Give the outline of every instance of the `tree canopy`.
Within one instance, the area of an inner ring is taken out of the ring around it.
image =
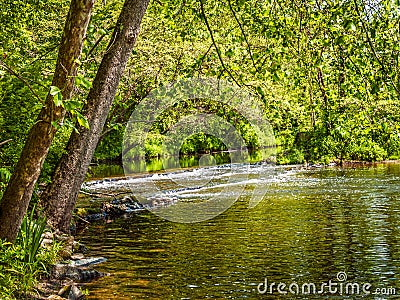
[[[259,1],[221,0],[215,1],[173,0],[151,2],[143,19],[141,31],[116,94],[94,156],[95,160],[119,159],[121,155],[121,143],[127,120],[137,104],[154,89],[183,78],[209,77],[227,80],[247,90],[264,101],[266,115],[273,128],[279,146],[278,163],[327,162],[335,160],[365,160],[370,161],[400,158],[400,109],[397,103],[400,92],[399,61],[400,14],[398,1],[340,0],[328,1],[279,0]],[[67,15],[69,1],[5,1],[0,17],[0,144],[0,171],[2,192],[15,167],[30,128],[34,123],[50,88],[64,22]],[[88,125],[82,109],[101,61],[108,50],[123,1],[111,0],[97,2],[89,25],[75,82],[77,87],[73,99],[61,102],[67,112],[64,122],[55,125],[58,130],[41,174],[40,182],[49,182],[52,172],[63,153],[71,132],[78,132]],[[182,117],[197,110],[216,113],[241,129],[248,146],[257,147],[244,121],[232,111],[204,99],[198,102],[186,101],[178,104],[173,111],[164,113],[153,128],[146,145],[147,157],[159,155],[165,132]],[[212,136],[202,135],[188,139],[181,153],[190,153],[206,150],[224,150],[224,145]]]

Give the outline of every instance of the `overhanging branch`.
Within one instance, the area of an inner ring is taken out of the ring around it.
[[[213,44],[215,48],[220,62],[223,68],[228,74],[231,79],[240,87],[242,87],[234,77],[230,70],[227,68],[222,58],[221,53],[216,43],[212,30],[210,26],[207,18],[205,12],[203,2],[202,0],[200,2],[200,6],[201,12],[205,22],[207,28],[210,34],[211,39]]]
[[[31,85],[22,77],[17,73],[3,61],[0,58],[0,66],[4,68],[7,72],[19,79],[19,80],[25,84],[32,93],[39,101],[43,103],[44,102],[40,97],[35,91]]]

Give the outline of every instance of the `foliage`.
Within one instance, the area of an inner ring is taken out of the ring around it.
[[[288,164],[301,164],[305,162],[304,154],[298,149],[296,148],[290,148],[290,149],[282,151],[278,152],[277,159],[277,164],[287,165]]]
[[[122,140],[126,122],[137,104],[152,90],[184,77],[212,77],[224,79],[240,85],[262,99],[266,107],[266,115],[274,130],[278,144],[282,147],[281,162],[321,161],[338,160],[377,160],[400,157],[400,109],[397,103],[400,91],[398,29],[400,15],[394,1],[367,2],[360,0],[348,1],[288,0],[266,1],[221,1],[203,2],[203,8],[198,1],[171,0],[163,3],[153,0],[144,18],[139,38],[126,74],[121,83],[94,158],[103,160],[120,158]],[[0,58],[28,82],[42,99],[48,90],[55,58],[55,48],[59,39],[63,20],[58,16],[66,14],[67,1],[14,1],[12,5],[6,5],[0,19],[0,32],[3,38],[0,49]],[[65,145],[77,121],[84,125],[80,110],[102,57],[106,50],[122,2],[115,0],[96,3],[81,60],[80,75],[75,79],[79,89],[76,97],[68,103],[60,102],[70,111],[51,148],[41,179],[48,181],[56,163],[64,152]],[[28,129],[33,123],[42,103],[21,80],[0,67],[0,135],[2,140],[12,137],[13,141],[0,148],[0,167],[12,170],[20,153]],[[186,101],[163,114],[149,136],[146,146],[147,157],[160,155],[164,133],[182,118],[197,111],[213,113],[222,116],[236,127],[250,147],[257,147],[251,128],[233,112],[206,101],[197,104]],[[217,139],[204,135],[196,135],[187,140],[183,146],[182,153],[225,149]]]
[[[9,182],[11,175],[10,171],[6,168],[0,168],[0,199],[2,195],[8,182]]]
[[[277,141],[284,149],[281,153],[282,162],[318,161],[339,160],[379,160],[398,156],[400,150],[398,146],[400,111],[394,104],[398,96],[396,81],[398,77],[395,65],[398,56],[397,43],[399,33],[395,30],[399,15],[391,2],[384,6],[371,6],[371,11],[364,10],[365,4],[361,1],[334,1],[323,3],[316,1],[280,1],[256,3],[237,1],[230,7],[218,1],[205,4],[204,15],[197,3],[189,1],[170,1],[161,6],[155,3],[149,8],[133,59],[128,78],[124,82],[125,97],[134,95],[130,106],[124,99],[124,115],[128,117],[136,102],[145,97],[149,90],[168,83],[181,77],[212,76],[227,79],[246,86],[265,101],[267,115],[274,129]],[[154,128],[154,133],[162,133],[181,118],[190,113],[207,110],[209,103],[203,103],[193,109],[181,110],[179,105],[159,118],[159,128]],[[182,153],[205,150],[204,136],[200,135],[185,142]],[[148,147],[147,156],[159,154],[156,146]],[[205,25],[205,17],[211,27],[216,45],[212,41],[210,33]],[[119,120],[121,126],[116,130],[122,132],[126,118]],[[217,142],[213,140],[214,150],[222,149]],[[248,136],[248,128],[240,132],[244,137]],[[159,145],[157,141],[149,141],[148,145]],[[224,66],[219,59],[218,52],[224,61]],[[114,137],[123,135],[110,132]],[[121,102],[117,99],[115,105],[119,106]],[[299,135],[303,135],[303,140],[299,141]],[[164,33],[158,34],[161,27]],[[102,152],[99,147],[97,156]]]
[[[126,123],[137,104],[153,90],[182,78],[209,77],[224,79],[244,88],[264,102],[266,108],[265,113],[273,128],[280,148],[277,160],[280,164],[314,162],[328,163],[334,160],[367,160],[400,159],[400,110],[398,99],[400,95],[400,41],[398,1],[330,0],[215,1],[171,0],[162,2],[152,1],[145,16],[137,43],[124,78],[121,83],[95,156],[99,160],[120,158],[121,144]],[[43,100],[49,89],[56,97],[55,105],[63,105],[69,113],[63,124],[52,124],[60,127],[44,165],[41,180],[48,181],[56,163],[65,152],[65,146],[76,124],[87,125],[81,110],[102,57],[106,52],[122,1],[116,0],[97,2],[87,34],[79,74],[76,78],[77,94],[69,101],[63,101],[59,89],[50,85],[63,23],[69,1],[17,0],[3,2],[0,18],[0,141],[13,139],[0,147],[0,197],[20,154],[27,134],[43,104]],[[41,263],[49,260],[40,248],[28,245],[38,245],[41,219],[36,223],[25,219],[19,243],[12,246],[2,243],[0,255],[0,295],[2,299],[13,289],[21,292],[31,286],[37,270],[43,270]],[[184,117],[196,113],[211,113],[222,117],[236,127],[249,147],[258,148],[254,132],[248,122],[233,109],[205,99],[182,101],[163,113],[152,128],[145,146],[145,153],[148,157],[161,155],[166,132]],[[197,134],[186,139],[181,148],[181,154],[225,149],[221,140],[206,134]]]
[[[43,239],[42,235],[45,229],[46,225],[46,219],[40,215],[35,221],[34,218],[35,208],[33,208],[30,214],[25,216],[22,222],[21,229],[17,238],[17,243],[20,243],[26,251],[24,257],[24,261],[28,264],[32,264],[35,260],[38,253],[39,248]]]
[[[32,212],[24,218],[16,243],[12,244],[0,240],[0,299],[20,299],[25,297],[29,297],[29,293],[33,291],[39,277],[47,273],[49,266],[55,263],[62,245],[54,241],[52,245],[44,247],[41,245],[43,233],[46,225],[45,220],[40,217],[34,220],[34,209]]]

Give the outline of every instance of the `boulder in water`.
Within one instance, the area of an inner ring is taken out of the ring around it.
[[[107,214],[107,215],[112,217],[116,217],[129,213],[143,209],[143,205],[138,202],[137,200],[132,198],[132,197],[127,196],[121,199],[116,199],[108,203],[103,203],[102,211]]]

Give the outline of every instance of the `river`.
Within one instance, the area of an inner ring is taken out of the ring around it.
[[[166,220],[147,210],[143,210],[113,221],[94,223],[75,237],[89,247],[89,256],[105,256],[109,261],[98,266],[98,270],[112,274],[85,285],[90,292],[88,299],[328,299],[351,299],[367,296],[371,299],[389,299],[400,293],[399,277],[400,271],[400,164],[377,164],[373,166],[341,169],[337,167],[306,169],[298,167],[282,167],[259,163],[244,167],[239,173],[248,175],[242,182],[244,187],[237,201],[223,213],[213,218],[197,223],[179,223]],[[227,177],[232,177],[228,164],[167,173],[158,172],[137,177],[129,181],[137,188],[137,193],[146,193],[146,181],[151,180],[165,197],[172,197],[180,201],[195,201],[209,197],[211,192],[228,184]],[[98,190],[119,191],[128,189],[125,180],[88,180],[87,187]],[[255,185],[267,193],[255,207],[249,208]],[[182,177],[189,188],[177,189],[176,185],[182,184]],[[240,185],[241,177],[237,177],[233,183]],[[204,187],[196,189],[199,184]]]

